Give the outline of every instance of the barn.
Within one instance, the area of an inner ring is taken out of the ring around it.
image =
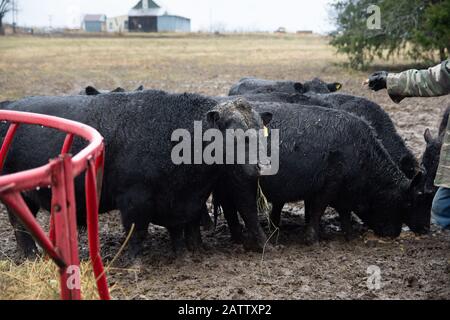
[[[141,0],[129,11],[129,16],[128,27],[130,32],[190,32],[191,26],[191,19],[175,15],[170,14],[153,1],[151,0]]]
[[[87,32],[102,32],[106,31],[106,19],[107,21],[106,15],[100,14],[88,14],[84,16],[82,24],[82,29],[86,31]]]

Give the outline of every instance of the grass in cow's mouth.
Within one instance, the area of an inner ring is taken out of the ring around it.
[[[262,188],[261,188],[259,180],[258,179],[257,194],[257,206],[258,212],[263,213],[268,215],[268,213],[270,210],[271,209],[268,201],[266,197],[263,192]]]

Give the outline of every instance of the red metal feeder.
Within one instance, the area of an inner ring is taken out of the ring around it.
[[[11,209],[31,234],[36,241],[60,269],[60,276],[61,298],[65,300],[78,300],[82,298],[79,286],[80,280],[76,216],[76,205],[74,189],[74,178],[85,172],[85,186],[89,250],[99,295],[102,300],[109,300],[110,298],[106,277],[100,253],[100,247],[98,231],[98,209],[104,165],[104,149],[103,138],[95,129],[80,123],[52,116],[23,112],[0,110],[0,121],[6,121],[11,123],[3,142],[0,152],[0,173],[3,168],[4,162],[17,130],[20,125],[38,125],[59,130],[67,133],[61,153],[57,158],[50,160],[48,164],[41,167],[0,177],[0,200]],[[50,187],[52,188],[51,214],[49,235],[47,236],[32,214],[22,197],[20,192]],[[75,135],[89,141],[89,145],[73,157],[69,152]]]

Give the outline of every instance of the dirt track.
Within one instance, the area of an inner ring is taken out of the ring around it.
[[[450,299],[450,232],[434,229],[430,235],[419,238],[405,231],[398,240],[390,241],[377,239],[361,227],[359,237],[347,243],[339,231],[339,222],[331,210],[322,221],[323,237],[319,245],[311,247],[304,245],[302,239],[304,226],[302,202],[284,207],[281,237],[277,246],[263,255],[245,252],[239,245],[230,244],[227,225],[220,219],[216,230],[203,232],[205,244],[209,247],[204,253],[194,255],[188,254],[182,259],[174,260],[171,255],[169,238],[164,228],[152,226],[145,247],[145,254],[136,262],[129,261],[123,256],[119,257],[108,279],[118,287],[113,292],[114,298],[139,299],[164,299],[175,298],[204,299],[208,298],[239,299],[255,298],[264,299]],[[242,39],[215,39],[213,44],[202,51],[188,41],[157,40],[160,54],[156,59],[161,63],[157,66],[149,62],[144,71],[152,69],[150,78],[145,72],[138,73],[136,64],[121,59],[117,68],[113,70],[115,57],[110,58],[110,63],[98,64],[93,76],[97,85],[104,88],[112,87],[121,79],[129,79],[120,84],[130,89],[141,82],[148,88],[158,88],[180,92],[186,91],[210,94],[225,94],[232,83],[241,77],[251,75],[268,78],[308,80],[314,76],[343,83],[345,92],[365,96],[382,105],[392,117],[400,133],[418,157],[424,148],[423,132],[428,126],[435,133],[440,114],[449,102],[450,98],[408,99],[397,105],[391,102],[385,93],[371,93],[361,86],[366,74],[347,71],[332,63],[336,58],[323,39],[301,40],[299,45],[295,45],[295,39],[248,39],[251,52]],[[10,99],[29,94],[57,94],[75,92],[88,83],[82,77],[76,82],[72,73],[67,79],[52,80],[48,65],[36,68],[34,72],[28,71],[19,73],[1,62],[1,55],[12,57],[20,45],[11,40],[8,47],[0,52],[0,88],[4,88],[0,98]],[[110,260],[115,256],[124,238],[120,226],[119,214],[115,212],[101,217],[101,232],[103,255]],[[15,244],[6,214],[0,214],[0,256],[16,259]],[[368,266],[378,266],[381,271],[381,290],[369,290],[367,286]],[[36,78],[35,87],[26,83],[20,88],[20,79],[30,72]],[[194,52],[190,56],[172,57],[169,52],[182,49]],[[78,53],[85,54],[90,46],[71,52],[69,48],[65,49],[70,58],[77,59]],[[78,75],[87,75],[88,66],[81,65]],[[63,66],[62,58],[55,58],[55,65]],[[200,52],[209,52],[208,58],[203,58]],[[86,258],[86,245],[84,241],[82,253]],[[261,222],[267,227],[265,217],[261,216]],[[46,215],[42,214],[42,222],[46,223]],[[84,240],[87,236],[82,232],[80,238]],[[51,55],[52,45],[46,49]],[[106,77],[101,72],[107,68]],[[51,82],[41,82],[49,78]],[[283,53],[287,58],[280,59]],[[26,51],[20,54],[26,56]]]

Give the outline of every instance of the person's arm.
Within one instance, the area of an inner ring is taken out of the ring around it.
[[[450,93],[450,60],[447,60],[436,66],[425,70],[409,70],[396,74],[388,74],[387,79],[387,85],[388,93],[393,96],[414,97],[424,97],[441,96]]]
[[[377,90],[387,88],[389,94],[396,103],[407,97],[425,97],[440,96],[450,94],[450,60],[447,60],[434,67],[424,70],[409,70],[399,73],[378,72],[372,75],[369,79],[369,85],[372,89]]]

